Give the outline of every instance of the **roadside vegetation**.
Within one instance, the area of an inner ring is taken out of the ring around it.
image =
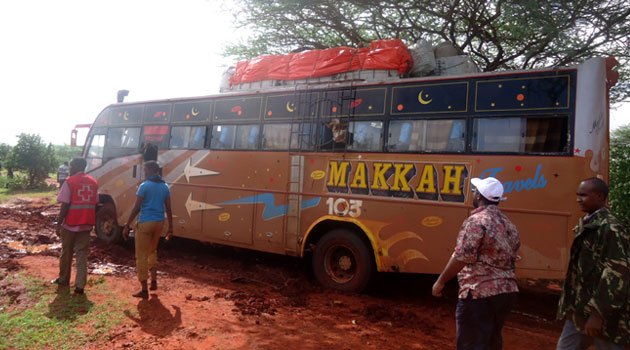
[[[616,216],[628,230],[630,227],[630,125],[625,125],[611,132],[610,149],[610,205]]]
[[[68,288],[59,290],[48,282],[31,276],[22,271],[9,274],[0,270],[0,285],[7,292],[0,293],[0,349],[34,349],[38,348],[61,349],[79,349],[84,347],[86,343],[97,343],[108,340],[106,334],[123,321],[124,314],[119,311],[129,307],[110,291],[103,277],[89,279],[90,293],[82,295],[73,295]],[[90,301],[91,294],[99,295],[99,302]]]

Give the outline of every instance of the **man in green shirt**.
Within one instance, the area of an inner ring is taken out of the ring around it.
[[[558,319],[566,318],[563,330],[557,345],[557,350],[586,349],[592,344],[597,349],[623,350],[623,346],[630,343],[630,236],[618,222],[606,206],[608,187],[605,182],[597,178],[590,178],[581,182],[577,191],[577,201],[581,208],[587,215],[580,220],[574,230],[576,235],[571,248],[571,254],[568,269],[559,304]]]

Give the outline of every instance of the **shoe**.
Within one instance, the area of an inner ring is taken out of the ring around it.
[[[149,295],[148,291],[144,290],[142,290],[134,294],[131,295],[134,297],[146,299],[148,299]]]
[[[60,286],[67,286],[70,284],[68,283],[60,283],[60,281],[58,277],[57,279],[51,280],[50,284],[56,284]]]
[[[84,294],[84,289],[82,288],[75,288],[74,293],[77,294]]]
[[[152,290],[157,290],[157,280],[151,280],[150,287],[149,289]]]

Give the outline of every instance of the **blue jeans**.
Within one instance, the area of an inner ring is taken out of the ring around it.
[[[457,350],[502,350],[502,337],[501,333],[503,325],[517,296],[517,293],[505,293],[486,298],[474,299],[470,293],[466,299],[459,299],[456,310],[457,334]]]
[[[589,346],[594,345],[596,350],[623,350],[625,346],[621,345],[615,344],[603,339],[586,335],[578,331],[572,321],[566,320],[560,337],[557,345],[556,350],[585,350],[589,348]]]

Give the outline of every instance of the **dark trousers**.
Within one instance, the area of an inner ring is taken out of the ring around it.
[[[473,299],[470,291],[467,299],[459,299],[456,310],[457,334],[457,350],[502,350],[502,337],[501,332],[505,321],[517,296],[517,293],[509,293],[501,294],[486,298]]]
[[[59,285],[69,285],[71,273],[73,254],[76,254],[76,265],[75,288],[82,289],[84,288],[86,284],[88,271],[87,266],[87,260],[89,253],[90,231],[75,232],[62,228],[61,231],[62,249],[60,258],[59,271]]]

